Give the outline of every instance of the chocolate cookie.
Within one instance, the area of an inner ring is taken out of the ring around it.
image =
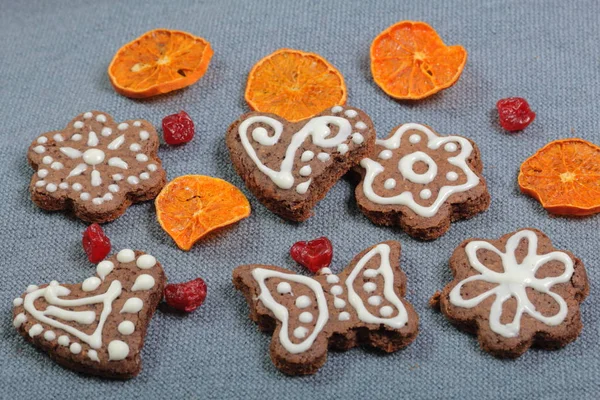
[[[388,241],[368,248],[353,259],[349,266],[339,275],[332,274],[329,268],[323,268],[315,278],[295,274],[279,267],[266,265],[244,265],[233,270],[233,283],[245,296],[250,307],[250,318],[257,323],[261,330],[273,333],[270,349],[270,356],[276,367],[286,374],[295,375],[314,374],[326,362],[328,348],[344,351],[360,345],[370,346],[388,352],[394,352],[409,345],[418,335],[418,316],[411,305],[403,297],[406,292],[406,276],[399,266],[400,244],[394,241]]]
[[[166,278],[161,266],[153,256],[129,249],[125,249],[97,265],[96,276],[88,278],[80,284],[63,284],[53,281],[48,285],[30,285],[25,293],[13,301],[13,324],[24,338],[48,353],[56,362],[65,367],[80,372],[110,378],[126,379],[136,376],[141,370],[141,360],[140,355],[149,322],[162,296]]]
[[[481,173],[483,167],[477,146],[469,139],[459,136],[440,136],[428,127],[420,124],[411,123],[398,126],[386,140],[376,140],[376,145],[369,157],[362,160],[359,169],[362,179],[355,192],[359,209],[375,224],[391,226],[398,225],[411,236],[425,240],[435,239],[443,235],[450,227],[451,222],[461,219],[469,218],[488,209],[490,202],[490,196]]]
[[[370,153],[373,148],[375,139],[375,130],[369,117],[363,111],[353,108],[337,106],[315,117],[295,123],[289,122],[275,115],[255,112],[245,114],[231,125],[225,137],[235,169],[255,196],[271,211],[286,219],[294,221],[304,221],[312,215],[312,209],[326,194],[333,185],[351,168]]]
[[[64,130],[45,133],[37,138],[29,147],[28,160],[30,164],[36,171],[31,180],[30,189],[32,201],[44,210],[72,210],[77,217],[88,222],[102,223],[113,220],[122,215],[131,204],[152,199],[157,196],[166,181],[166,174],[157,155],[159,139],[154,127],[148,122],[143,120],[131,120],[119,124],[115,123],[110,115],[97,111],[92,111],[81,114],[68,124]]]
[[[582,328],[580,305],[589,292],[587,276],[582,261],[569,252],[555,249],[547,236],[538,230],[527,228],[505,235],[498,240],[470,239],[463,242],[454,252],[449,262],[454,280],[432,298],[432,304],[440,308],[449,320],[460,328],[477,335],[482,349],[498,357],[519,357],[532,346],[549,349],[560,348],[577,338]]]

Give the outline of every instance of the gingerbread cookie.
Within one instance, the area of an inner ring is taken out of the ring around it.
[[[270,349],[270,356],[276,367],[286,374],[295,375],[314,374],[326,361],[328,349],[345,350],[361,345],[369,346],[388,352],[394,352],[409,345],[418,335],[418,316],[411,305],[403,298],[406,292],[406,276],[399,266],[400,244],[394,241],[388,241],[368,248],[353,259],[349,266],[339,275],[333,274],[329,268],[323,268],[315,278],[295,274],[290,271],[275,266],[261,265],[247,265],[236,268],[233,273],[233,283],[245,296],[250,307],[250,318],[257,323],[261,330],[273,333]]]
[[[235,169],[255,196],[271,211],[286,219],[294,221],[304,221],[312,215],[312,209],[326,194],[333,185],[353,166],[370,153],[374,145],[375,131],[370,118],[363,112],[355,108],[336,106],[316,116],[296,123],[289,122],[275,115],[255,112],[245,114],[230,126],[226,136],[226,140]]]
[[[88,278],[80,284],[63,284],[53,281],[48,285],[30,285],[25,293],[13,301],[13,324],[23,337],[46,352],[59,364],[79,372],[111,378],[127,379],[136,376],[141,370],[141,360],[140,355],[149,322],[163,294],[166,278],[161,266],[153,256],[129,249],[125,249],[97,265],[96,276]]]
[[[65,129],[46,133],[40,136],[29,146],[28,161],[36,171],[31,180],[30,189],[32,201],[44,210],[72,210],[77,217],[85,221],[101,223],[113,220],[122,215],[131,204],[155,198],[166,182],[166,174],[157,155],[159,139],[154,127],[148,122],[143,120],[132,120],[116,124],[110,115],[97,111],[92,111],[81,114],[68,124]]]
[[[452,221],[468,218],[486,210],[490,203],[490,196],[481,173],[483,167],[477,146],[470,140],[460,136],[440,136],[428,127],[414,123],[399,125],[386,140],[376,140],[376,146],[370,157],[362,160],[360,171],[362,179],[355,191],[359,209],[373,222],[380,225],[399,226],[411,236],[425,240],[435,239],[443,235],[449,228]]]
[[[462,329],[477,334],[482,349],[498,357],[519,357],[532,346],[551,349],[560,348],[577,338],[582,328],[580,305],[589,292],[587,276],[582,261],[569,252],[555,249],[547,236],[539,230],[528,228],[505,235],[498,240],[470,239],[463,242],[454,252],[449,262],[454,280],[432,299],[432,304],[440,308],[449,320]]]

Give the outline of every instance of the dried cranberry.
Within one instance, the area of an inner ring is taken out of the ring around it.
[[[497,102],[497,107],[499,114],[499,120],[502,127],[508,131],[517,131],[525,129],[530,123],[534,121],[536,114],[531,110],[529,105],[525,99],[517,97],[513,97],[511,98],[502,99]]]
[[[194,128],[194,124],[189,115],[184,111],[180,111],[179,113],[163,117],[162,124],[164,139],[167,144],[173,145],[177,145],[189,142],[193,139],[195,131]]]
[[[207,286],[203,279],[199,278],[188,282],[176,284],[167,284],[164,290],[164,296],[168,305],[176,309],[187,312],[193,311],[203,303],[207,294]]]
[[[82,244],[90,262],[97,263],[105,259],[111,249],[111,244],[109,239],[105,234],[100,224],[94,223],[87,228],[83,233]]]
[[[333,254],[333,250],[332,245],[329,239],[325,237],[321,237],[311,241],[301,241],[296,243],[291,247],[290,252],[291,257],[297,262],[310,270],[311,272],[316,273],[321,269],[329,266],[331,262]]]

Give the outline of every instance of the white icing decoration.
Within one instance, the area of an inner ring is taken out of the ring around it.
[[[66,321],[74,321],[80,324],[89,325],[95,321],[96,313],[93,311],[71,311],[62,309],[53,305],[49,305],[43,312],[43,315],[48,316],[54,316]]]
[[[40,288],[36,285],[28,285],[27,289],[26,287],[26,292],[29,293],[31,293],[39,289]]]
[[[105,158],[105,153],[101,150],[93,148],[94,149],[89,149],[84,152],[83,155],[83,159],[86,164],[93,166],[97,165],[103,162]]]
[[[54,135],[53,138],[56,142],[62,142],[64,141],[64,137],[59,133],[58,133]]]
[[[118,125],[117,128],[122,131],[128,129],[129,127],[130,126],[126,123],[122,123]]]
[[[334,106],[331,110],[332,113],[336,113],[336,114],[341,112],[343,109],[343,107],[339,106]]]
[[[134,121],[133,126],[135,127],[139,127],[141,126],[141,122],[139,121]]]
[[[39,180],[41,181],[37,181],[35,185],[37,186],[35,187],[41,187],[47,184],[46,183],[44,180]]]
[[[390,317],[393,313],[393,308],[389,306],[383,306],[379,311],[381,316],[386,318]]]
[[[125,142],[125,137],[124,135],[120,135],[110,143],[107,147],[110,150],[115,150],[119,149],[121,145]]]
[[[346,302],[342,299],[336,297],[335,299],[334,297],[334,307],[338,309],[344,308],[346,306]]]
[[[13,321],[13,325],[15,328],[19,328],[27,319],[24,313],[19,313],[15,318]]]
[[[107,137],[111,135],[112,133],[112,129],[108,127],[104,127],[103,129],[102,127],[101,134],[102,136]]]
[[[149,139],[149,133],[147,131],[143,130],[139,132],[140,139],[144,141]]]
[[[137,154],[136,156],[136,160],[139,162],[146,162],[148,161],[148,157],[144,154]]]
[[[105,193],[102,198],[105,201],[109,201],[113,200],[113,195],[110,193]]]
[[[119,190],[119,186],[115,184],[112,184],[108,186],[108,190],[113,193],[117,193]]]
[[[295,304],[297,307],[302,309],[303,308],[309,307],[312,303],[309,297],[305,295],[301,295],[296,299]]]
[[[137,267],[141,269],[149,269],[155,266],[157,261],[155,257],[151,255],[147,254],[144,254],[137,258],[136,263]]]
[[[125,342],[118,340],[114,340],[109,343],[108,347],[109,361],[117,361],[125,359],[129,353],[129,346]]]
[[[44,136],[42,136],[38,138],[37,141],[38,144],[44,144],[49,140]]]
[[[97,277],[90,277],[85,280],[82,284],[82,290],[86,292],[94,291],[95,290],[99,287],[101,283],[101,279]]]
[[[106,116],[102,114],[98,114],[96,117],[96,121],[100,122],[101,123],[105,123],[107,121]]]
[[[96,272],[98,276],[99,276],[101,280],[104,280],[107,275],[114,269],[114,264],[110,261],[106,260],[99,262],[96,268]]]
[[[50,156],[44,156],[42,160],[43,164],[49,165],[50,164],[53,162],[53,158]]]
[[[57,341],[59,345],[64,346],[69,346],[70,340],[68,336],[66,335],[61,335],[58,339]]]
[[[108,165],[112,167],[115,167],[120,168],[125,170],[128,169],[128,164],[120,158],[118,157],[111,157],[108,161]]]
[[[75,342],[70,345],[70,352],[74,354],[78,354],[81,352],[82,348],[80,344]]]
[[[307,165],[305,166],[304,166],[299,170],[299,174],[302,176],[309,176],[312,172],[311,166]]]
[[[383,150],[379,153],[378,158],[379,158],[383,160],[387,160],[391,158],[393,153],[389,150]]]
[[[71,136],[71,140],[74,141],[80,141],[82,139],[82,135],[80,134],[75,134]]]
[[[330,289],[330,292],[334,295],[341,295],[343,292],[343,288],[337,284]]]
[[[134,143],[130,145],[129,149],[133,152],[137,152],[141,150],[141,146],[139,144],[135,143]]]
[[[135,253],[133,250],[129,249],[122,249],[117,255],[117,260],[122,263],[127,263],[131,262],[135,260]]]
[[[456,142],[460,144],[462,150],[458,155],[448,158],[448,163],[457,167],[465,174],[467,180],[464,184],[453,186],[444,186],[440,188],[436,200],[429,206],[425,207],[415,202],[411,192],[407,191],[391,197],[381,197],[373,191],[373,183],[375,178],[384,171],[384,167],[376,161],[366,158],[361,161],[361,166],[366,169],[363,185],[363,192],[368,199],[377,204],[383,204],[406,205],[417,214],[424,217],[431,217],[436,215],[441,206],[452,194],[466,191],[478,185],[480,180],[474,172],[468,167],[467,160],[473,149],[471,143],[465,138],[454,136],[441,137],[423,125],[411,123],[402,125],[391,137],[385,140],[377,140],[377,145],[388,148],[380,153],[380,158],[389,159],[392,155],[391,150],[397,150],[400,146],[402,135],[409,130],[417,130],[423,133],[428,139],[427,147],[435,151],[448,142]],[[423,184],[431,182],[437,174],[437,166],[432,158],[421,152],[416,152],[403,157],[399,164],[401,175],[413,182]],[[412,166],[417,160],[421,160],[429,164],[429,170],[423,174],[417,174],[412,170]],[[385,154],[387,158],[383,157],[384,152],[390,152]]]
[[[313,315],[309,312],[302,312],[299,316],[299,321],[303,323],[309,323],[313,321]]]
[[[341,144],[337,146],[337,151],[341,154],[343,155],[344,154],[349,150],[348,145],[344,143]]]
[[[140,179],[143,180],[147,180],[151,177],[150,176],[147,172],[142,172],[139,176]]]
[[[314,145],[324,148],[336,147],[346,141],[351,133],[351,125],[347,119],[334,116],[323,116],[312,118],[297,132],[293,134],[290,144],[287,149],[279,171],[274,170],[268,167],[261,162],[248,138],[248,130],[251,125],[259,122],[269,125],[274,131],[273,135],[269,136],[267,130],[263,128],[255,128],[251,134],[253,139],[261,145],[269,147],[279,142],[283,131],[283,124],[277,120],[266,116],[252,116],[243,121],[239,126],[238,130],[242,145],[249,156],[261,172],[268,176],[280,189],[291,189],[294,185],[293,173],[295,154],[309,136],[311,137]],[[330,137],[331,131],[327,124],[338,126],[338,132],[334,137]]]
[[[136,297],[130,297],[124,304],[121,310],[120,311],[121,315],[123,313],[130,313],[134,314],[139,312],[143,307],[143,301],[140,299]]]
[[[55,192],[57,189],[57,185],[53,183],[50,183],[46,185],[46,190],[51,193]]]
[[[44,330],[42,325],[40,324],[35,324],[30,328],[28,332],[29,336],[33,338],[34,337],[42,333],[43,331]]]
[[[123,179],[123,175],[121,174],[113,174],[112,177],[113,180],[116,181],[121,181]]]
[[[69,188],[69,184],[66,182],[62,182],[57,186],[61,189],[65,190]]]
[[[154,164],[148,164],[147,167],[148,170],[152,172],[155,172],[157,170],[157,166]]]
[[[88,135],[88,140],[87,145],[91,147],[97,146],[99,142],[98,138],[95,132],[91,131],[90,131]]]
[[[367,128],[367,126],[363,121],[359,121],[355,124],[355,128],[359,130],[363,130]]]
[[[309,277],[290,274],[263,268],[255,268],[252,272],[253,277],[259,285],[261,291],[257,299],[262,302],[265,307],[270,310],[273,314],[282,324],[279,334],[279,340],[283,347],[289,352],[293,354],[301,353],[309,349],[318,335],[322,330],[328,320],[329,316],[326,298],[320,283],[314,279]],[[317,303],[317,308],[318,316],[312,333],[300,343],[292,343],[288,335],[289,313],[286,307],[274,300],[265,283],[267,278],[276,278],[283,279],[305,285],[314,292]]]
[[[327,267],[324,267],[319,270],[318,269],[318,274],[323,275],[328,275],[332,273],[331,269]]]
[[[363,286],[363,290],[368,293],[375,291],[377,288],[376,284],[372,282],[365,282]]]
[[[74,183],[72,186],[73,190],[77,191],[81,191],[82,189],[82,185],[79,183]]]
[[[358,115],[357,111],[353,110],[346,110],[344,114],[349,118],[354,118]]]
[[[362,144],[364,142],[364,138],[362,134],[358,133],[353,133],[351,137],[353,142],[358,145]]]
[[[317,155],[317,159],[322,162],[325,162],[329,160],[330,159],[330,155],[328,153],[322,152]]]
[[[84,124],[82,121],[76,121],[73,125],[74,128],[79,129],[83,128]]]
[[[341,312],[338,317],[338,320],[342,321],[346,321],[350,319],[350,314],[347,312]]]
[[[458,149],[458,145],[457,147],[456,143],[448,143],[444,146],[444,150],[448,152],[453,152],[457,150]]]
[[[363,276],[367,278],[373,278],[377,276],[378,275],[378,271],[375,269],[367,269],[363,272]]]
[[[13,306],[16,307],[17,307],[23,304],[23,298],[19,297],[13,300]]]
[[[314,152],[310,151],[311,150],[307,150],[303,152],[301,156],[301,161],[303,162],[307,162],[311,161],[314,157]]]
[[[100,177],[100,172],[96,170],[93,170],[91,173],[91,185],[94,187],[100,186],[102,182],[101,175]]]
[[[293,333],[294,337],[298,338],[299,339],[305,338],[308,333],[308,330],[304,327],[298,327],[294,329]]]
[[[146,274],[142,274],[137,277],[131,289],[131,291],[137,291],[148,290],[155,286],[155,279],[150,275]]]
[[[420,198],[424,199],[428,199],[431,198],[432,194],[431,190],[429,189],[423,189],[419,194]]]
[[[44,153],[46,149],[45,148],[44,146],[39,145],[33,148],[34,152],[39,153],[37,154],[41,154]]]
[[[327,275],[326,281],[331,284],[335,284],[339,282],[339,277],[336,275],[329,275],[328,277]]]
[[[72,159],[76,159],[81,157],[82,155],[81,151],[71,147],[61,147],[60,150],[63,154]]]
[[[309,187],[311,182],[312,182],[312,178],[307,181],[301,183],[297,185],[296,189],[297,193],[301,194],[305,194],[307,191]]]
[[[37,174],[39,178],[45,178],[48,174],[48,170],[44,169],[41,169],[37,171]]]
[[[452,171],[451,171],[446,174],[446,179],[450,181],[456,181],[458,178],[458,174],[456,172]]]
[[[94,350],[89,350],[87,353],[89,358],[93,361],[100,362],[97,352]]]
[[[64,165],[62,163],[58,162],[54,162],[51,164],[51,168],[55,170],[60,170],[64,168]]]
[[[395,179],[391,178],[388,178],[384,183],[384,187],[385,189],[390,190],[395,188],[397,183]]]
[[[412,134],[409,138],[409,142],[413,144],[419,143],[421,140],[421,136],[417,134]]]
[[[104,203],[104,200],[101,198],[97,197],[97,198],[92,199],[92,203],[95,205],[100,205]]]
[[[292,292],[291,285],[287,282],[280,282],[277,286],[277,292],[280,294],[287,294]]]
[[[383,300],[381,296],[375,295],[374,296],[370,296],[367,300],[368,303],[373,306],[377,306],[381,304]]]
[[[44,339],[48,341],[52,341],[56,339],[56,335],[52,330],[48,330],[44,332]]]
[[[537,254],[538,238],[535,232],[528,230],[522,230],[510,237],[505,246],[506,251],[502,252],[490,243],[485,241],[473,241],[468,243],[465,250],[470,266],[480,274],[470,276],[460,282],[451,291],[449,297],[450,302],[457,307],[472,308],[491,296],[495,297],[490,309],[489,324],[492,331],[504,337],[518,337],[520,330],[521,319],[524,313],[549,326],[556,326],[561,324],[568,315],[568,306],[565,300],[558,294],[551,291],[552,287],[557,284],[569,282],[574,272],[573,260],[565,252],[557,251],[541,255]],[[536,310],[534,305],[529,299],[527,292],[528,287],[552,297],[559,307],[558,312],[552,316],[545,316]],[[466,283],[480,281],[498,284],[495,287],[471,299],[463,299],[461,295],[461,289]],[[478,259],[477,252],[480,248],[498,254],[502,262],[503,272],[492,271]],[[559,276],[543,278],[536,278],[535,274],[540,267],[551,261],[557,261],[563,264],[565,268],[563,273]],[[503,303],[513,297],[517,300],[515,316],[512,322],[505,324],[501,322]],[[517,262],[515,252],[522,239],[527,239],[528,245],[527,254],[520,264]]]
[[[79,164],[69,173],[68,178],[81,175],[83,172],[87,170],[87,165],[83,163],[82,163],[80,164]]]
[[[80,199],[84,201],[90,200],[91,196],[89,193],[85,192],[84,192],[80,194]]]
[[[83,118],[86,119],[91,119],[93,115],[91,112],[87,112],[83,114]]]
[[[118,326],[118,331],[123,335],[130,335],[134,332],[135,328],[134,324],[130,321],[125,320],[127,321],[122,321]]]
[[[127,178],[127,182],[130,184],[134,185],[139,183],[139,178],[138,178],[135,176],[130,176]]]

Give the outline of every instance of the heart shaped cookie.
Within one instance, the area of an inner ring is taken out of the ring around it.
[[[79,284],[59,284],[56,280],[42,286],[30,285],[25,293],[13,301],[13,324],[23,337],[46,352],[59,364],[79,372],[105,377],[125,379],[133,377],[141,371],[141,360],[140,355],[149,322],[162,297],[166,279],[163,269],[153,256],[129,249],[125,249],[97,265],[96,276],[88,278]]]
[[[231,125],[226,136],[226,141],[234,167],[252,193],[271,211],[286,219],[294,221],[304,221],[312,215],[312,209],[338,180],[373,149],[376,133],[370,118],[362,111],[355,108],[336,106],[316,116],[296,123],[289,122],[275,115],[255,112],[245,114]]]

